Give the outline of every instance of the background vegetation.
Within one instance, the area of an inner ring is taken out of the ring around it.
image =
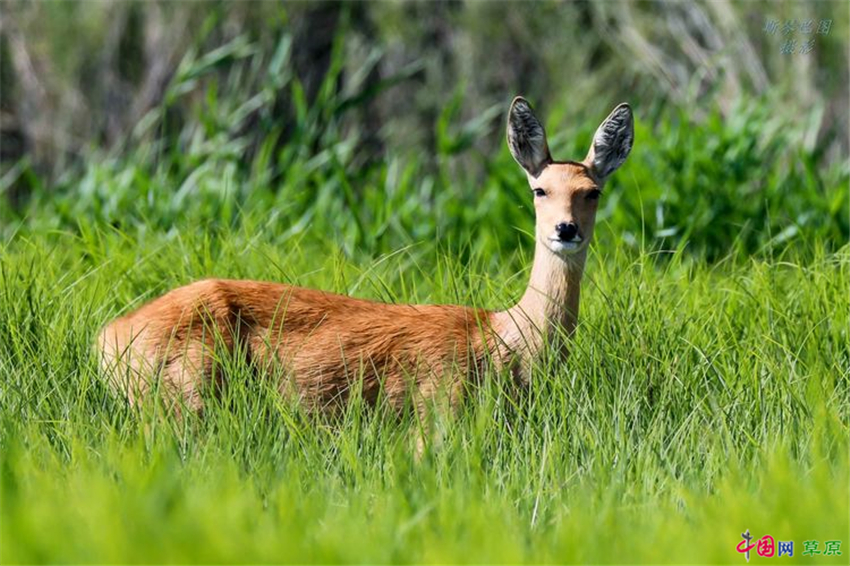
[[[142,2],[0,3],[0,560],[7,562],[740,562],[734,548],[743,530],[796,542],[794,561],[846,563],[846,557],[802,557],[803,540],[842,540],[848,545],[850,378],[848,207],[848,12],[840,2],[712,2],[704,3],[400,3]],[[214,400],[206,418],[176,424],[149,406],[136,413],[108,393],[98,376],[90,342],[104,321],[177,285],[208,276],[279,280],[386,301],[461,303],[499,309],[517,298],[526,282],[533,218],[525,181],[504,146],[504,116],[511,97],[525,94],[544,118],[556,158],[583,158],[595,128],[617,102],[630,101],[637,117],[635,149],[601,201],[600,224],[583,291],[582,319],[568,365],[540,367],[526,396],[509,396],[496,375],[446,424],[446,444],[418,463],[410,454],[410,423],[353,404],[341,422],[315,422],[234,365],[227,399]],[[816,40],[810,53],[782,54],[787,40]],[[829,34],[816,33],[821,20],[831,20]]]

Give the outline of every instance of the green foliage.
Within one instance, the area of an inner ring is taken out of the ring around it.
[[[530,231],[531,221],[523,176],[504,146],[502,121],[508,100],[464,119],[466,85],[462,83],[450,94],[434,124],[433,147],[413,152],[387,148],[380,156],[365,140],[366,133],[352,115],[422,70],[417,62],[377,81],[365,79],[379,62],[379,50],[339,89],[345,65],[344,32],[336,38],[328,71],[309,103],[302,83],[292,69],[292,37],[284,32],[273,50],[263,53],[242,34],[202,55],[194,48],[185,55],[165,93],[164,103],[138,122],[128,142],[107,154],[93,152],[80,170],[70,170],[52,190],[37,189],[22,214],[7,209],[0,224],[7,235],[16,230],[75,229],[80,219],[132,229],[171,230],[176,224],[201,224],[211,228],[240,225],[240,210],[267,210],[270,221],[288,226],[291,234],[302,233],[308,226],[340,243],[348,253],[383,254],[411,243],[475,231],[477,249],[515,250],[518,231]],[[822,109],[812,108],[807,117],[782,113],[779,99],[741,97],[724,118],[719,109],[698,113],[666,104],[644,106],[633,100],[637,122],[635,148],[623,170],[610,182],[599,216],[610,225],[613,237],[601,243],[653,249],[682,249],[712,261],[778,252],[818,241],[832,251],[848,238],[850,161],[826,166],[819,146],[805,141],[805,134],[822,115]],[[604,116],[583,115],[580,122],[563,125],[565,109],[550,102],[544,115],[556,117],[559,123],[547,123],[556,158],[583,159],[595,128]],[[23,161],[9,177],[30,176],[33,187],[40,183]],[[289,109],[280,122],[282,100]]]
[[[425,153],[387,150],[378,156],[351,115],[382,94],[414,76],[422,67],[415,63],[375,83],[364,80],[378,60],[374,58],[339,91],[344,55],[341,41],[335,44],[328,72],[311,103],[289,61],[292,51],[292,38],[284,33],[271,53],[258,52],[242,35],[204,55],[188,52],[166,92],[164,105],[145,116],[125,145],[107,154],[92,154],[81,170],[69,172],[51,191],[37,190],[21,215],[5,210],[4,232],[75,228],[80,219],[127,229],[168,230],[181,223],[236,227],[241,223],[240,210],[266,210],[270,221],[288,226],[291,234],[302,233],[308,226],[340,243],[347,252],[386,253],[411,243],[476,232],[472,246],[480,250],[515,250],[519,243],[516,230],[529,232],[532,220],[523,175],[504,146],[502,121],[508,100],[465,120],[463,85],[446,98],[446,105],[434,123],[434,146]],[[698,120],[683,109],[665,105],[644,107],[635,102],[637,125],[635,148],[626,165],[608,186],[600,212],[615,237],[602,243],[653,249],[679,249],[711,261],[779,252],[819,241],[831,251],[848,239],[850,163],[844,161],[825,168],[820,150],[802,143],[805,126],[777,111],[777,101],[765,98],[740,98],[726,120],[717,109]],[[580,124],[547,123],[556,158],[583,159],[595,128],[605,115],[582,116]],[[172,123],[171,107],[188,103],[190,119]],[[282,123],[274,118],[282,99],[288,102],[292,118]],[[494,142],[498,150],[480,151],[478,142]],[[555,104],[546,113],[561,117],[566,113]]]
[[[567,364],[538,366],[528,392],[509,391],[500,375],[488,375],[458,416],[442,421],[443,442],[419,461],[412,455],[413,421],[353,403],[337,421],[305,415],[241,363],[226,359],[228,385],[221,398],[209,398],[204,417],[175,421],[154,404],[134,411],[110,392],[98,374],[92,342],[102,323],[172,288],[206,276],[274,280],[392,302],[455,303],[500,309],[518,298],[526,282],[532,215],[527,187],[502,140],[507,99],[477,112],[467,83],[445,93],[425,148],[376,148],[357,115],[434,66],[418,60],[377,81],[365,79],[381,59],[374,52],[340,90],[347,47],[338,39],[314,100],[292,64],[294,38],[283,32],[271,50],[260,49],[249,35],[236,35],[211,50],[201,49],[209,21],[166,89],[164,104],[145,116],[121,145],[110,150],[84,149],[85,159],[48,188],[25,158],[0,180],[25,178],[33,190],[24,210],[0,209],[0,559],[4,562],[740,562],[734,547],[742,530],[796,540],[848,539],[850,388],[850,263],[846,161],[830,164],[772,98],[741,95],[728,119],[716,109],[697,114],[665,103],[634,102],[637,132],[634,152],[606,189],[583,290],[581,320]],[[609,102],[600,96],[577,112],[566,101],[541,101],[555,157],[582,159]]]
[[[807,261],[794,256],[709,267],[680,253],[660,263],[655,255],[600,249],[589,258],[580,325],[567,364],[538,366],[529,390],[518,394],[494,374],[473,392],[460,415],[442,422],[444,441],[420,462],[412,455],[414,423],[354,402],[339,420],[315,419],[279,397],[273,384],[253,376],[249,367],[225,359],[229,383],[221,399],[210,397],[204,417],[175,422],[152,404],[134,412],[110,392],[98,374],[92,341],[101,324],[116,314],[174,286],[205,276],[273,279],[388,301],[454,302],[497,308],[517,297],[526,281],[511,267],[527,260],[508,256],[495,265],[479,250],[463,260],[433,244],[415,245],[372,260],[347,261],[336,246],[310,227],[302,237],[283,238],[289,227],[247,215],[240,230],[181,227],[177,235],[141,230],[127,234],[106,227],[15,238],[0,249],[0,440],[3,453],[0,506],[3,562],[596,562],[729,562],[739,559],[733,549],[743,529],[794,539],[842,539],[847,530],[848,421],[850,417],[850,340],[848,334],[850,259],[847,248],[827,256],[814,244]]]
[[[613,206],[622,219],[619,227],[628,230],[628,216],[648,212],[645,224],[648,234],[661,240],[662,246],[675,247],[684,242],[713,260],[727,255],[771,252],[814,240],[844,243],[850,232],[847,213],[850,203],[846,189],[850,165],[846,162],[828,170],[819,169],[817,153],[800,148],[802,132],[772,115],[769,102],[754,100],[740,103],[733,109],[730,119],[724,120],[718,111],[713,111],[703,123],[697,123],[682,110],[653,131],[644,127],[636,142],[639,158],[634,160],[631,172],[641,194],[630,196],[627,188],[622,200]],[[652,140],[648,147],[640,145],[642,140]]]

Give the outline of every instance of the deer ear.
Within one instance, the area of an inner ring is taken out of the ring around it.
[[[507,142],[512,155],[519,165],[534,177],[538,177],[542,171],[551,161],[545,132],[543,126],[534,114],[530,105],[523,97],[516,97],[512,102],[509,113],[507,127]]]
[[[629,104],[623,103],[614,109],[597,130],[594,136],[591,148],[585,160],[585,164],[591,169],[596,177],[603,180],[620,167],[627,157],[632,147],[634,138],[634,129],[632,112]]]

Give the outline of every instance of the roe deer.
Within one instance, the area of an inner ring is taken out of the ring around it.
[[[519,377],[527,379],[531,362],[539,355],[551,333],[573,334],[579,309],[579,288],[603,183],[625,160],[633,143],[633,118],[629,105],[619,104],[597,129],[585,161],[552,161],[543,127],[526,100],[517,96],[510,107],[507,125],[507,142],[514,158],[526,173],[536,210],[535,253],[528,287],[518,304],[502,312],[448,305],[404,305],[386,304],[276,283],[232,280],[204,280],[176,289],[107,325],[97,338],[102,367],[112,384],[135,405],[158,379],[168,397],[194,410],[202,407],[201,388],[224,379],[213,358],[219,351],[245,356],[257,371],[280,377],[275,384],[283,394],[291,389],[309,406],[323,408],[345,399],[353,386],[371,403],[381,390],[391,405],[399,407],[410,393],[419,409],[440,390],[446,390],[451,406],[457,403],[464,383],[471,382],[484,367],[509,368]]]

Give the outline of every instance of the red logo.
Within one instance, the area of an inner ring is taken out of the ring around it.
[[[773,557],[775,550],[774,541],[773,537],[769,535],[765,535],[758,541],[757,554],[763,557]]]

